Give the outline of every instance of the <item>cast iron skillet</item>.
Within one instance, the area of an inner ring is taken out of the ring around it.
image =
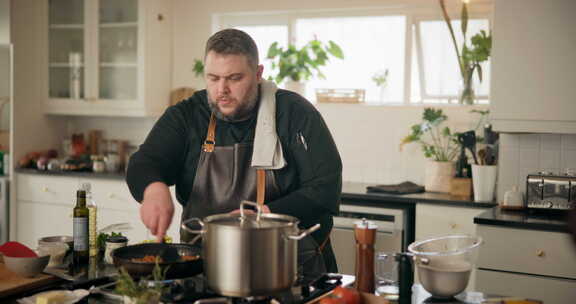
[[[148,276],[151,278],[155,263],[134,262],[132,259],[137,258],[142,258],[147,255],[160,255],[163,262],[159,264],[162,269],[168,268],[165,279],[173,279],[190,277],[199,274],[203,271],[203,262],[201,258],[190,261],[183,261],[180,257],[185,255],[192,256],[201,254],[201,248],[186,244],[149,243],[133,245],[123,247],[116,249],[112,253],[114,264],[117,268],[124,267],[131,276],[139,278]]]

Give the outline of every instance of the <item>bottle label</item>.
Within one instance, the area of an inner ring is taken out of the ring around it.
[[[84,251],[88,250],[88,218],[77,217],[73,219],[73,231],[74,251]]]

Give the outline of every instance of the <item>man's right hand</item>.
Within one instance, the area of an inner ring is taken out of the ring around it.
[[[149,229],[152,234],[156,236],[159,242],[163,241],[165,234],[171,223],[174,212],[174,207],[169,190],[166,184],[159,182],[154,182],[146,187],[140,209],[140,213],[141,219],[145,226]]]

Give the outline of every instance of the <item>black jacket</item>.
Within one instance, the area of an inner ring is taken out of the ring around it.
[[[282,144],[283,152],[288,165],[282,169],[274,171],[278,186],[285,196],[267,203],[272,212],[290,215],[299,218],[304,228],[320,222],[323,228],[313,235],[319,241],[323,240],[333,224],[331,214],[338,213],[342,181],[341,175],[342,169],[341,159],[328,128],[320,114],[312,104],[298,94],[284,90],[278,90],[276,94],[276,120],[277,132]],[[177,197],[180,204],[186,206],[192,188],[202,144],[205,138],[211,113],[207,100],[207,91],[197,91],[192,97],[168,109],[158,120],[144,142],[132,156],[129,163],[127,174],[127,182],[132,194],[137,201],[141,201],[146,187],[152,182],[161,181],[170,186],[175,184]],[[253,141],[255,132],[256,116],[246,121],[234,123],[218,120],[216,130],[216,145],[231,145],[236,143]]]

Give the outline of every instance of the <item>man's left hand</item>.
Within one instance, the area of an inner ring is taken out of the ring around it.
[[[262,213],[271,213],[271,211],[267,205],[262,205],[261,210],[262,208]],[[245,209],[244,212],[247,214],[252,214],[256,213],[254,211]],[[230,214],[236,214],[240,213],[240,209],[236,209],[236,210],[230,212]]]

